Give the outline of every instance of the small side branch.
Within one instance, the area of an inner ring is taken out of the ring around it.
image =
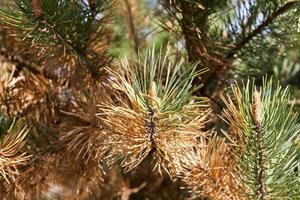
[[[24,67],[35,74],[42,74],[42,72],[41,68],[37,65],[26,60],[20,56],[16,55],[12,53],[7,49],[4,47],[0,47],[0,55],[1,55],[6,59],[13,63],[15,63],[18,70],[20,70]]]
[[[35,17],[41,17],[42,15],[41,3],[40,0],[31,0],[31,4],[35,15]]]
[[[124,0],[125,2],[126,8],[128,13],[130,30],[130,34],[133,40],[133,42],[134,48],[136,53],[138,53],[139,45],[139,41],[137,36],[135,27],[134,23],[133,14],[131,9],[131,5],[129,4],[128,0]]]
[[[59,38],[60,41],[68,51],[73,52],[74,55],[81,61],[83,65],[85,65],[88,69],[93,78],[97,79],[99,76],[99,72],[92,67],[94,66],[91,66],[89,61],[85,53],[80,50],[77,49],[73,44],[63,37],[61,33],[56,29],[54,25],[50,24],[46,19],[41,21],[41,23],[42,23],[51,30],[56,37]]]
[[[227,58],[231,58],[234,55],[250,41],[256,36],[260,33],[268,26],[279,16],[286,12],[291,8],[299,2],[297,1],[289,1],[289,2],[285,4],[276,11],[271,15],[264,21],[255,29],[244,38],[237,44],[233,47],[227,56]]]

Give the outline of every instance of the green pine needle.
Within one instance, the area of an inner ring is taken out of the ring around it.
[[[228,108],[224,113],[224,118],[226,122],[237,129],[237,143],[239,146],[237,153],[237,157],[239,161],[239,168],[243,179],[248,189],[250,199],[296,199],[300,198],[300,179],[299,175],[300,157],[300,151],[296,144],[300,137],[300,125],[297,120],[298,114],[293,113],[292,107],[289,103],[290,99],[289,88],[282,89],[278,84],[275,88],[272,80],[268,81],[265,80],[262,86],[256,94],[254,91],[255,85],[249,81],[242,87],[233,87],[234,101],[229,96],[223,99]],[[258,92],[261,97],[257,96]]]
[[[156,53],[153,48],[146,52],[144,56],[140,53],[138,61],[133,61],[123,60],[121,65],[116,69],[107,68],[109,75],[109,84],[117,91],[113,102],[104,102],[100,104],[101,112],[99,115],[103,116],[106,127],[116,140],[111,142],[115,153],[123,158],[122,165],[127,172],[136,167],[150,154],[154,161],[154,166],[162,175],[162,169],[171,176],[181,167],[180,163],[188,158],[187,154],[194,151],[193,147],[197,144],[197,138],[208,136],[202,129],[207,121],[209,110],[203,98],[193,97],[193,91],[198,88],[193,86],[193,79],[201,73],[203,73],[196,70],[197,63],[186,66],[183,61],[173,62],[170,51]]]

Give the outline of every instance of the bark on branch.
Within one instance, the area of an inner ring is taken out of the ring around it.
[[[42,71],[40,67],[34,63],[32,63],[26,60],[20,56],[12,53],[7,49],[4,47],[0,47],[0,55],[1,55],[6,59],[13,63],[15,63],[18,70],[22,70],[23,67],[27,68],[27,69],[35,74],[42,74]]]
[[[130,34],[132,38],[133,42],[134,49],[137,54],[138,52],[139,46],[139,42],[138,37],[136,33],[136,30],[133,17],[133,13],[132,12],[130,2],[129,4],[128,0],[124,0],[128,14],[129,22]]]

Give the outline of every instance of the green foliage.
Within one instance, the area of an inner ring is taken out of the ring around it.
[[[14,134],[18,134],[23,129],[27,129],[24,125],[24,121],[20,119],[17,119],[17,117],[5,117],[3,113],[0,112],[0,140],[4,138],[7,135],[11,133]],[[24,137],[23,135],[22,137]]]
[[[3,113],[0,112],[0,147],[5,148],[1,144],[5,138],[6,137],[10,134],[12,134],[18,137],[15,139],[19,139],[23,140],[25,137],[27,133],[27,127],[24,126],[24,121],[15,117],[5,117]],[[20,133],[21,131],[21,135]],[[18,136],[17,135],[20,134]],[[14,141],[16,142],[18,141]],[[21,138],[18,138],[19,137]]]
[[[239,163],[239,169],[243,180],[249,190],[248,194],[251,199],[298,199],[300,196],[300,179],[299,175],[300,157],[299,146],[296,145],[300,138],[300,125],[297,120],[298,114],[293,113],[292,107],[290,104],[289,88],[282,89],[278,84],[275,88],[272,80],[268,81],[265,80],[260,90],[261,97],[258,103],[254,93],[254,86],[253,82],[249,81],[242,87],[233,88],[234,98],[236,102],[236,108],[231,99],[224,100],[228,108],[225,112],[225,120],[234,127],[237,127],[237,131],[240,136],[239,147],[236,153]],[[259,123],[258,125],[255,112],[259,115]],[[263,187],[265,194],[261,192],[260,187]],[[258,130],[258,126],[261,126],[261,131]]]
[[[144,160],[149,156],[153,162],[154,167],[162,176],[166,171],[170,177],[174,176],[177,170],[181,168],[180,163],[188,159],[186,158],[187,152],[193,152],[193,146],[197,144],[197,139],[201,137],[206,137],[206,132],[201,130],[207,119],[207,115],[210,111],[207,104],[202,97],[194,97],[193,92],[198,88],[193,86],[193,79],[202,72],[196,70],[197,63],[188,65],[182,60],[177,61],[173,59],[170,49],[166,51],[155,52],[155,48],[152,48],[144,54],[140,54],[137,60],[123,60],[117,69],[107,68],[109,75],[109,82],[112,88],[116,91],[116,99],[113,101],[101,103],[99,115],[102,117],[107,130],[111,130],[111,138],[117,138],[109,143],[112,145],[112,153],[118,154],[109,158],[121,157],[122,161],[121,166],[124,167],[126,172],[133,170]]]
[[[107,28],[108,13],[105,11],[113,5],[113,1],[105,0],[97,0],[95,6],[89,5],[82,0],[41,0],[38,8],[33,8],[32,2],[28,0],[14,0],[13,5],[5,7],[0,10],[0,19],[1,23],[5,24],[12,28],[21,39],[27,43],[26,53],[30,54],[38,58],[33,61],[47,63],[47,68],[56,70],[62,65],[64,70],[68,70],[70,74],[70,67],[74,69],[71,73],[77,70],[79,66],[86,66],[94,77],[98,75],[97,67],[97,62],[105,62],[108,60],[105,56],[105,52],[103,46],[99,46],[99,43],[103,44]],[[41,10],[40,17],[35,12],[36,9]],[[58,72],[63,72],[60,68]]]
[[[227,18],[222,15],[224,19],[224,25],[229,43],[234,43],[233,52],[235,48],[240,48],[240,50],[235,52],[237,57],[241,60],[235,64],[236,70],[232,73],[237,74],[243,78],[250,76],[261,79],[264,74],[272,71],[275,65],[279,65],[286,56],[286,52],[299,48],[299,34],[297,30],[298,19],[300,18],[299,1],[256,1],[249,0],[245,1],[235,1],[232,5],[236,8],[228,12]]]
[[[274,77],[282,83],[282,85],[287,85],[291,83],[292,83],[297,80],[295,80],[300,71],[300,65],[298,62],[294,62],[290,59],[287,58],[283,59],[282,64],[274,67]]]
[[[167,57],[156,59],[154,55],[154,50],[148,52],[145,58],[140,60],[140,64],[143,60],[148,64],[144,64],[144,70],[139,70],[135,65],[135,71],[133,80],[133,87],[137,95],[142,94],[147,94],[152,85],[150,84],[156,83],[157,91],[157,96],[161,98],[161,105],[158,106],[161,112],[164,112],[172,110],[174,111],[182,108],[189,100],[193,90],[191,90],[193,78],[199,74],[195,73],[195,69],[196,63],[190,66],[181,74],[179,74],[179,71],[182,67],[183,61],[176,64],[171,69],[172,63],[167,64],[163,62],[166,61]],[[149,103],[147,98],[140,96],[140,98],[145,106]],[[163,77],[164,69],[165,65],[167,68],[167,73],[166,78]],[[165,54],[168,55],[168,53]]]
[[[150,49],[143,55],[139,56],[137,62],[130,62],[130,68],[123,70],[127,73],[130,80],[130,85],[133,89],[134,95],[142,107],[146,110],[150,107],[155,107],[161,112],[178,111],[196,97],[193,97],[193,93],[202,85],[195,87],[192,84],[195,77],[205,72],[207,70],[196,71],[197,62],[186,66],[184,60],[174,61],[170,55],[170,48],[164,53],[160,50],[159,56],[156,55],[155,48]],[[129,65],[128,60],[123,60],[124,66]]]
[[[66,50],[71,51],[81,50],[85,49],[89,34],[88,30],[90,29],[95,16],[92,13],[89,7],[82,2],[73,0],[45,0],[41,1],[42,17],[36,17],[29,0],[14,0],[16,6],[5,9],[3,8],[0,13],[1,21],[19,30],[23,37],[34,46],[41,46],[45,48],[54,47],[62,47]],[[98,3],[97,11],[100,12],[108,8],[108,1],[97,1]]]
[[[15,118],[4,119],[6,118],[4,117],[3,113],[0,112],[0,137],[3,137],[7,132],[9,129],[10,131],[11,127],[12,129],[15,121]]]

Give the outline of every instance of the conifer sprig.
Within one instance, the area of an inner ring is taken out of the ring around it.
[[[103,0],[97,0],[96,3],[90,6],[83,1],[71,0],[36,0],[32,1],[28,0],[14,0],[12,6],[0,9],[0,21],[14,30],[16,35],[24,41],[30,47],[27,53],[33,54],[38,56],[42,63],[47,63],[47,67],[57,69],[57,65],[62,65],[64,70],[70,71],[71,67],[85,66],[90,71],[93,76],[98,74],[94,61],[98,59],[104,62],[108,61],[108,58],[104,58],[107,41],[105,37],[107,31],[106,27],[108,20],[108,15],[105,11],[112,6],[113,1]]]
[[[229,96],[223,99],[228,109],[224,112],[225,120],[232,126],[233,130],[230,134],[234,135],[235,140],[239,146],[235,152],[237,156],[238,164],[238,168],[241,173],[243,182],[245,183],[249,191],[247,194],[250,199],[298,199],[300,196],[300,179],[297,173],[300,161],[299,150],[295,144],[300,137],[300,126],[297,120],[298,115],[293,113],[292,108],[289,104],[290,97],[288,88],[284,89],[277,85],[275,89],[272,81],[265,80],[262,87],[257,91],[252,83],[249,81],[241,88],[237,87],[233,87],[233,101]]]
[[[147,51],[145,56],[140,55],[139,59],[135,62],[124,60],[118,69],[107,69],[109,76],[109,82],[116,91],[118,91],[115,101],[100,105],[105,124],[112,133],[117,138],[116,147],[112,149],[122,150],[119,153],[123,159],[122,165],[128,171],[138,166],[140,162],[150,154],[152,155],[155,162],[154,167],[158,169],[161,173],[163,168],[168,173],[174,169],[175,163],[180,162],[180,159],[184,159],[184,154],[192,151],[192,147],[197,144],[197,137],[205,137],[205,133],[201,130],[207,120],[208,109],[204,99],[193,97],[192,93],[195,88],[192,84],[193,78],[202,72],[195,71],[196,64],[188,65],[186,68],[182,61],[176,63],[171,61],[171,57],[169,52],[161,52],[157,56],[154,49]]]
[[[98,192],[104,178],[104,171],[102,163],[106,164],[103,158],[103,154],[107,152],[110,147],[105,141],[105,133],[102,127],[101,119],[96,117],[97,103],[106,100],[102,93],[106,92],[102,86],[93,84],[88,86],[82,91],[72,91],[70,95],[72,100],[68,102],[69,107],[68,112],[61,110],[63,117],[63,121],[56,126],[52,126],[50,131],[43,130],[39,129],[38,131],[44,131],[47,133],[41,132],[38,136],[29,138],[31,150],[35,150],[34,158],[24,169],[16,181],[15,187],[8,188],[7,199],[15,199],[15,192],[20,190],[26,199],[42,199],[45,195],[51,193],[49,190],[55,185],[63,190],[68,188],[79,197],[86,197]],[[41,144],[38,147],[36,143]]]
[[[0,175],[1,173],[0,181],[2,178],[9,183],[10,181],[15,179],[15,176],[19,174],[18,167],[26,164],[26,163],[30,157],[26,152],[22,151],[23,146],[25,145],[26,139],[25,139],[28,132],[28,127],[24,126],[22,121],[14,118],[5,119],[4,115],[0,112]]]
[[[61,1],[59,0],[42,0],[36,1],[40,7],[37,9],[31,1],[27,0],[14,0],[14,7],[9,7],[5,9],[2,9],[0,13],[1,19],[4,23],[21,31],[20,34],[34,46],[39,45],[49,49],[49,44],[53,48],[58,49],[56,45],[63,47],[64,51],[79,51],[84,49],[88,39],[89,32],[85,31],[91,28],[95,16],[92,16],[90,8],[80,1],[68,0]],[[101,12],[107,8],[110,3],[106,1],[97,2],[97,11]],[[40,12],[39,16],[37,16],[36,12]],[[68,13],[64,11],[68,9]]]
[[[191,196],[194,200],[200,197],[205,197],[210,199],[221,200],[243,200],[248,199],[240,192],[246,190],[245,186],[241,180],[238,172],[235,167],[236,163],[233,155],[231,151],[231,145],[226,142],[225,139],[215,135],[208,140],[204,140],[197,148],[195,154],[189,155],[190,159],[189,166],[186,166],[187,170],[183,172],[183,176],[182,179],[191,193]]]

